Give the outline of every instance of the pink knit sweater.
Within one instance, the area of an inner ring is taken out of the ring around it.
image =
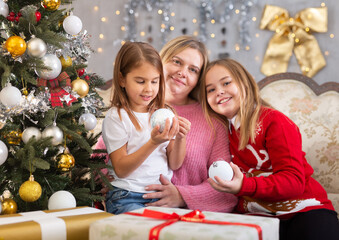
[[[198,209],[202,211],[231,212],[237,203],[237,198],[233,194],[223,193],[214,190],[207,181],[208,177],[208,169],[211,164],[221,158],[230,163],[229,143],[226,128],[214,120],[215,134],[207,122],[203,114],[201,106],[198,102],[190,105],[178,106],[173,106],[179,115],[188,119],[191,123],[191,128],[187,136],[186,143],[186,155],[183,164],[179,169],[175,171],[171,182],[176,186],[184,200],[188,208],[194,210]],[[101,136],[96,145],[95,149],[107,149]],[[110,161],[107,154],[107,162]]]
[[[193,104],[180,106],[173,106],[177,112],[178,115],[187,118],[191,123],[191,128],[186,139],[186,155],[182,167],[175,171],[171,182],[176,186],[187,205],[188,209],[198,209],[204,211],[231,212],[237,203],[237,199],[233,194],[223,193],[214,190],[207,181],[208,177],[208,168],[213,162],[221,158],[230,163],[229,143],[226,128],[220,123],[214,120],[215,135],[204,117],[201,105],[198,102]]]

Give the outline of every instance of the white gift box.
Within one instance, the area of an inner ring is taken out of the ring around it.
[[[123,214],[117,215],[93,222],[90,226],[89,235],[89,240],[114,240],[127,239],[131,240],[150,239],[202,239],[206,240],[211,239],[254,240],[279,240],[279,219],[275,218],[226,213],[208,212],[201,212],[205,216],[204,220],[198,219],[199,220],[192,219],[188,223],[185,219],[177,221],[175,216],[179,215],[178,218],[186,214],[192,213],[192,211],[183,209],[173,208],[147,207]],[[153,215],[155,210],[155,215],[165,213],[167,219],[157,219],[147,216],[142,216],[143,213]],[[150,238],[150,232],[155,234],[159,233],[158,237]],[[162,224],[166,225],[161,229],[151,229]],[[131,214],[139,214],[137,215],[129,215]],[[167,225],[170,222],[175,222]]]

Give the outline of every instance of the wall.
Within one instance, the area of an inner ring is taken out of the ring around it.
[[[230,57],[236,59],[246,66],[256,79],[258,81],[265,77],[260,71],[260,67],[269,41],[273,34],[271,31],[259,29],[260,20],[265,4],[276,5],[287,9],[292,18],[299,11],[308,7],[320,7],[323,2],[328,8],[328,31],[325,33],[313,33],[318,41],[321,50],[327,62],[327,66],[312,78],[319,84],[330,81],[334,81],[338,82],[337,71],[339,59],[338,49],[339,43],[339,17],[337,13],[339,12],[339,5],[336,0],[326,0],[322,1],[314,0],[253,0],[257,3],[252,8],[248,16],[250,17],[250,34],[251,42],[247,50],[243,48],[238,51],[236,47],[240,40],[239,35],[238,24],[240,19],[239,14],[231,13],[231,18],[223,24],[220,23],[212,24],[208,22],[206,25],[206,31],[208,34],[208,38],[205,42],[210,52],[210,59],[216,59],[219,53],[229,53]],[[96,73],[108,80],[112,77],[113,64],[115,56],[120,47],[120,43],[126,35],[126,31],[122,31],[121,27],[126,25],[126,12],[124,7],[128,0],[75,0],[69,8],[74,8],[74,14],[80,17],[83,23],[83,29],[88,31],[93,36],[89,39],[92,47],[96,52],[91,55],[87,71]],[[171,17],[171,23],[175,30],[168,32],[167,40],[182,34],[183,29],[187,28],[187,34],[192,34],[198,30],[200,9],[193,6],[199,1],[195,0],[187,1],[172,0],[173,3],[169,12],[174,12],[175,16]],[[162,20],[156,9],[149,11],[139,8],[136,20],[137,41],[147,41],[152,36],[153,46],[159,50],[162,45],[162,33],[159,31]],[[288,71],[301,73],[301,71],[294,54],[289,61]],[[240,7],[240,0],[236,0],[235,9]],[[221,44],[222,39],[228,42],[224,48]],[[221,31],[223,27],[227,27],[225,35]],[[197,24],[192,22],[193,18],[197,19]],[[209,37],[211,33],[215,34],[214,38]],[[142,31],[146,34],[143,36],[139,35]],[[220,4],[221,0],[212,2]],[[115,11],[121,11],[118,16]],[[152,25],[151,32],[148,27]],[[255,22],[251,19],[255,17]]]

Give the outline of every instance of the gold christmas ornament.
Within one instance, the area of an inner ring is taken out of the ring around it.
[[[72,154],[71,155],[67,149],[64,152],[56,156],[56,164],[58,169],[63,172],[67,172],[69,171],[73,168],[75,164],[75,160]]]
[[[61,0],[42,0],[41,3],[41,4],[46,10],[50,11],[54,11],[58,9],[61,3]]]
[[[5,43],[5,47],[7,50],[12,56],[12,57],[16,57],[21,55],[25,53],[26,49],[26,44],[25,40],[18,36],[12,36],[7,39]]]
[[[72,81],[71,86],[72,84],[72,90],[76,92],[81,96],[79,97],[84,97],[88,94],[89,90],[89,86],[87,82],[85,80],[78,78],[76,80]]]
[[[26,202],[33,202],[39,199],[41,195],[42,191],[42,189],[39,183],[35,181],[33,175],[31,175],[28,181],[24,182],[20,187],[19,190],[19,194],[22,200],[23,200]]]
[[[22,94],[26,96],[28,96],[28,90],[25,88],[22,89]]]
[[[2,212],[0,213],[5,214],[13,214],[17,212],[17,205],[15,201],[13,199],[9,198],[5,198],[2,202]]]
[[[72,66],[72,59],[68,56],[67,55],[66,59],[62,56],[60,57],[59,58],[61,62],[62,66],[63,69],[68,67]]]
[[[317,40],[310,32],[318,32],[320,33],[327,32],[327,28],[328,16],[327,7],[313,8],[307,8],[297,13],[295,17],[291,18],[287,10],[277,6],[266,5],[261,19],[260,28],[275,31],[275,35],[271,39],[268,45],[263,61],[261,70],[266,76],[287,71],[289,60],[293,53],[294,52],[303,74],[309,77],[312,77],[327,64],[319,47]]]
[[[8,144],[19,145],[21,141],[22,137],[22,132],[19,128],[18,130],[13,130],[8,132],[5,136],[5,137],[7,140]]]

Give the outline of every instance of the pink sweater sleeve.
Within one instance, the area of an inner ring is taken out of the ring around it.
[[[193,185],[194,184],[186,185],[176,185],[186,204],[189,209],[198,209],[203,211],[228,212],[232,212],[237,203],[238,199],[235,195],[227,193],[219,192],[213,189],[207,181],[208,175],[208,169],[211,164],[215,161],[220,160],[220,157],[230,163],[229,141],[228,140],[227,131],[224,126],[219,123],[215,122],[214,124],[215,128],[215,137],[210,150],[209,148],[210,153],[208,161],[201,159],[198,161],[206,161],[205,169],[198,169],[199,172],[206,171],[204,179],[200,179],[200,183]],[[195,161],[191,161],[193,170],[196,166],[194,167]],[[192,143],[191,150],[200,146],[194,146]],[[189,179],[190,177],[194,178],[196,176],[194,174],[190,174]],[[192,181],[196,181],[192,179]]]

